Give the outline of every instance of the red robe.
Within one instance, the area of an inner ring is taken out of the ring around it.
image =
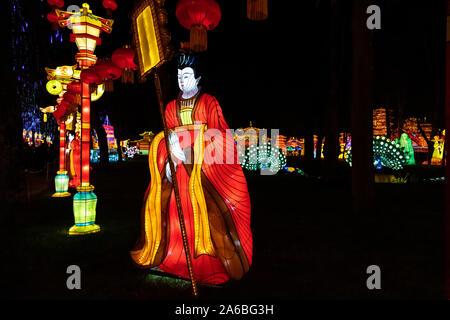
[[[221,108],[215,98],[205,93],[200,93],[192,112],[192,122],[201,123],[209,129],[216,129],[214,138],[206,140],[204,147],[204,160],[197,165],[177,161],[176,176],[178,182],[188,241],[193,264],[195,280],[201,283],[221,284],[231,279],[240,279],[249,270],[252,260],[253,241],[250,226],[250,201],[246,181],[241,167],[237,160],[237,153],[232,135],[226,135],[227,125],[223,117]],[[142,235],[131,256],[138,265],[145,267],[158,267],[158,269],[188,279],[189,277],[172,183],[166,177],[167,152],[162,132],[153,141],[149,154],[149,161],[152,179],[145,195],[142,213]],[[165,111],[168,128],[177,130],[181,148],[187,154],[191,153],[193,163],[196,156],[195,138],[202,132],[195,129],[183,129],[180,114],[179,98],[169,103]],[[211,157],[221,158],[223,163],[214,163]],[[225,158],[232,155],[232,163]],[[196,197],[192,196],[192,190],[196,190]],[[198,206],[194,209],[196,203],[193,198],[198,200]],[[190,135],[191,139],[185,139],[186,135]],[[196,171],[198,179],[193,179]],[[205,208],[202,215],[202,202]],[[194,189],[200,184],[202,188]]]
[[[81,182],[81,150],[79,138],[75,137],[70,144],[70,152],[68,162],[67,170],[70,178],[69,183],[69,187],[75,188],[79,186]]]

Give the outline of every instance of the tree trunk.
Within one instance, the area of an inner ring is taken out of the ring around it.
[[[373,165],[373,154],[372,91],[372,32],[367,28],[366,23],[367,16],[366,11],[367,7],[371,4],[369,0],[353,0],[352,25],[352,37],[353,47],[352,70],[352,188],[353,212],[357,214],[367,214],[371,212],[373,197],[373,186],[374,182]]]

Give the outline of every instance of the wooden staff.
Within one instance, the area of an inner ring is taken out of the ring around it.
[[[159,104],[159,109],[161,116],[162,120],[168,159],[169,164],[173,183],[177,209],[180,225],[182,236],[183,243],[185,251],[189,275],[194,295],[196,298],[198,295],[197,286],[195,281],[191,257],[186,231],[185,223],[182,208],[175,168],[173,163],[170,158],[171,154],[169,139],[170,132],[167,126],[162,95],[161,85],[158,73],[158,69],[155,69],[154,74],[154,78],[156,90],[157,95]]]

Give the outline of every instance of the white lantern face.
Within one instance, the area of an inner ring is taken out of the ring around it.
[[[199,80],[200,82],[200,77],[196,79],[194,71],[191,67],[187,67],[183,69],[182,70],[178,69],[178,83],[180,90],[184,93],[188,93],[196,90],[198,85]]]

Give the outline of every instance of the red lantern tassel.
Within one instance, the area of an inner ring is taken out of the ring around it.
[[[125,83],[134,84],[134,74],[133,70],[125,68],[125,69],[122,70],[122,75],[121,79],[122,83]]]
[[[247,15],[248,19],[258,21],[267,19],[268,15],[268,0],[247,0]]]
[[[195,25],[197,26],[192,26],[190,30],[190,48],[195,52],[199,52],[206,51],[207,49],[207,31],[205,27],[201,25]]]
[[[113,92],[114,90],[114,84],[113,80],[109,79],[104,82],[105,90],[107,92]]]
[[[80,94],[76,94],[75,97],[74,103],[78,104],[76,105],[81,105],[81,96]]]

